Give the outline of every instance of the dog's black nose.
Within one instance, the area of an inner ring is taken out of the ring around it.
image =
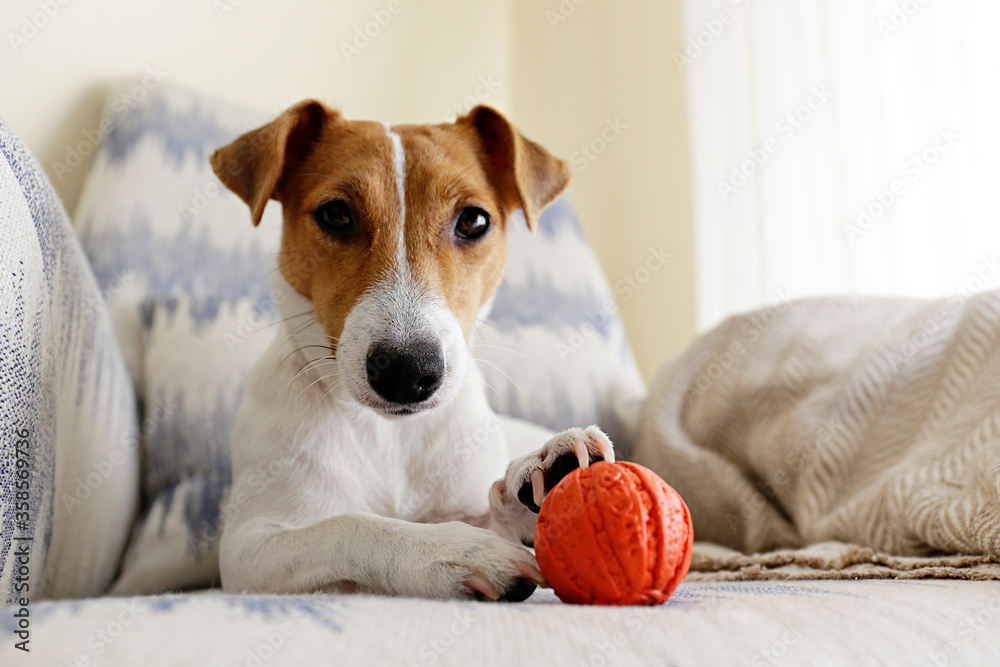
[[[389,401],[400,404],[418,403],[427,399],[438,389],[442,382],[445,368],[444,358],[440,347],[436,342],[424,341],[400,347],[383,344],[374,344],[369,348],[366,365],[367,375],[370,386],[381,396]]]

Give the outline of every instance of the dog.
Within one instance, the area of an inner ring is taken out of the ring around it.
[[[231,440],[233,482],[230,497],[241,510],[224,525],[219,553],[221,584],[225,591],[270,593],[355,592],[434,598],[521,600],[546,583],[530,550],[536,515],[546,492],[571,469],[614,458],[613,445],[597,426],[553,433],[495,415],[487,403],[484,381],[468,349],[501,281],[507,250],[507,229],[519,208],[531,230],[542,210],[564,191],[571,177],[565,163],[521,135],[501,113],[481,105],[448,125],[397,125],[350,120],[316,100],[306,100],[212,154],[210,162],[219,179],[248,205],[256,226],[269,199],[281,202],[284,223],[275,286],[281,295],[279,332],[270,348],[249,372]]]

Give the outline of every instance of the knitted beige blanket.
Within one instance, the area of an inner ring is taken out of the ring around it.
[[[696,537],[750,554],[782,550],[779,554],[749,556],[738,554],[695,558],[694,569],[717,574],[719,578],[758,578],[795,562],[818,577],[843,576],[843,570],[866,561],[885,576],[924,569],[924,576],[947,576],[939,568],[977,568],[970,578],[997,577],[1000,545],[1000,291],[939,301],[862,298],[818,299],[789,303],[731,318],[699,340],[653,381],[633,459],[655,470],[682,494],[691,509]],[[823,562],[796,548],[826,542],[848,543],[823,552]],[[954,559],[955,553],[979,558]]]

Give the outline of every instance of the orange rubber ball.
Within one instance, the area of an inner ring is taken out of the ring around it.
[[[629,462],[609,463],[601,461],[570,473],[547,494],[540,509],[534,535],[536,559],[543,574],[563,603],[613,605],[651,605],[665,602],[687,574],[692,556],[693,530],[689,510],[677,492],[648,468]]]

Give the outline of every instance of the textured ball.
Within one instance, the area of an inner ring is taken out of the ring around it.
[[[602,461],[570,473],[547,494],[541,507],[534,535],[536,558],[542,572],[561,600],[568,603],[612,605],[650,605],[666,602],[689,570],[693,544],[693,530],[689,510],[677,492],[648,468],[629,462],[606,463]]]

